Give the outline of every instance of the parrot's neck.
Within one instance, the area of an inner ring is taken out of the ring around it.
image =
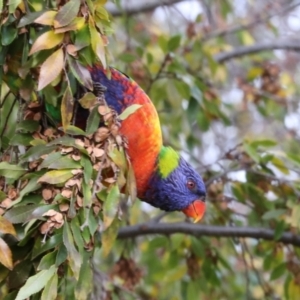
[[[167,178],[171,172],[175,170],[178,167],[180,158],[177,152],[176,152],[170,147],[165,147],[163,146],[160,151],[158,158],[158,169],[159,173],[162,178]]]

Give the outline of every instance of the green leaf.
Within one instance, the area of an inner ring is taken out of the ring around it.
[[[50,153],[57,148],[55,147],[57,146],[49,146],[49,144],[47,145],[39,145],[31,147],[21,158],[21,163],[28,162],[30,162],[38,159],[42,156]]]
[[[255,148],[253,146],[246,142],[244,142],[243,145],[245,151],[254,161],[258,163],[260,158],[260,157],[257,152]]]
[[[82,255],[84,248],[84,242],[82,237],[82,233],[80,229],[80,225],[78,217],[76,216],[71,220],[70,225],[73,234],[74,240],[76,245],[79,250],[79,251]]]
[[[55,264],[56,257],[57,253],[57,250],[54,251],[49,253],[43,256],[37,268],[38,271],[42,270],[46,270],[48,269]]]
[[[7,46],[11,44],[15,39],[17,36],[18,31],[16,27],[14,25],[11,25],[7,26],[2,26],[1,38],[1,42],[3,46]]]
[[[284,262],[280,264],[276,267],[275,267],[271,273],[270,278],[270,280],[275,280],[282,276],[286,271],[287,267],[286,263]]]
[[[85,135],[85,132],[81,129],[73,125],[68,125],[65,129],[65,133],[72,135]]]
[[[87,184],[89,184],[91,177],[92,179],[93,167],[91,161],[85,156],[83,156],[80,162],[83,168],[84,172],[83,171],[84,178],[84,182]]]
[[[96,107],[92,109],[87,120],[86,133],[88,135],[93,133],[99,128],[100,118],[100,114],[98,112],[98,106],[96,106]]]
[[[82,262],[82,258],[78,251],[76,249],[74,243],[74,239],[71,230],[70,230],[68,222],[65,222],[63,228],[63,241],[66,248],[68,252],[68,258],[70,266],[73,272],[76,279],[78,280],[81,266]]]
[[[104,224],[105,228],[107,228],[111,225],[113,221],[116,216],[119,209],[120,196],[120,192],[118,186],[114,185],[110,190],[108,194],[107,198],[104,202],[103,207],[103,214]]]
[[[275,209],[273,210],[267,211],[262,217],[263,220],[266,220],[277,219],[284,214],[287,213],[287,209]]]
[[[36,208],[37,208],[41,205],[24,205],[26,206],[22,206],[14,207],[7,211],[4,216],[9,221],[14,224],[23,223],[25,223],[28,219],[28,218]]]
[[[24,196],[34,191],[39,189],[41,186],[37,181],[37,177],[35,176],[33,176],[29,181],[25,187],[20,191],[19,196],[17,199],[12,202],[11,206],[15,205],[21,202]]]
[[[31,133],[36,131],[39,127],[39,123],[37,121],[29,120],[23,120],[17,124],[16,130],[24,132],[28,132]]]
[[[168,50],[171,52],[175,51],[179,46],[180,44],[181,39],[181,35],[176,35],[172,37],[168,42]]]
[[[4,177],[13,179],[17,179],[23,175],[26,171],[24,168],[18,165],[9,164],[8,162],[0,162],[0,176],[4,176]]]
[[[16,146],[30,146],[33,139],[32,134],[27,134],[17,133],[10,139],[9,144],[9,145]]]
[[[58,269],[54,266],[52,266],[47,270],[43,270],[39,272],[35,275],[30,277],[26,282],[24,286],[19,290],[16,300],[23,300],[38,292],[43,289],[48,282]]]
[[[15,264],[13,269],[9,274],[9,285],[10,289],[15,289],[19,290],[20,286],[22,286],[30,275],[31,270],[32,272],[33,265],[30,259],[23,259],[23,260],[16,264]],[[13,299],[13,300],[16,298],[16,294]]]
[[[19,22],[17,27],[19,28],[23,27],[32,23],[40,16],[46,12],[45,10],[41,10],[43,11],[32,12],[28,12],[21,18],[20,22]]]
[[[110,253],[113,245],[117,237],[118,233],[118,231],[121,225],[121,221],[117,218],[115,218],[109,227],[103,232],[102,231],[101,238],[103,255],[106,256]]]
[[[81,167],[80,162],[78,161],[74,161],[71,157],[67,156],[62,156],[56,160],[51,162],[48,167],[50,169],[58,169],[56,170],[65,169],[80,169]]]
[[[282,219],[281,221],[277,223],[274,231],[274,240],[278,241],[282,236],[286,228],[286,224]]]
[[[48,142],[48,146],[57,145],[62,145],[68,147],[73,147],[79,150],[80,150],[80,152],[85,154],[88,155],[88,153],[85,148],[77,144],[74,138],[68,136],[65,136],[57,138],[56,139],[49,143]]]
[[[76,300],[86,300],[88,295],[91,293],[93,286],[93,274],[92,267],[90,261],[90,253],[86,252],[84,252],[83,257],[83,263],[80,270],[79,279],[75,290],[75,294]]]
[[[61,170],[53,170],[49,171],[43,175],[43,176],[38,179],[38,182],[44,182],[50,184],[57,184],[66,182],[66,181],[72,177],[73,177],[73,175],[69,169],[65,169]]]
[[[63,6],[62,6],[55,17],[54,22],[54,27],[57,28],[65,26],[72,22],[76,17],[78,13],[80,5],[80,1],[78,0],[71,0],[73,1],[67,3]]]
[[[55,264],[57,267],[67,260],[68,254],[68,252],[66,248],[62,243],[58,248],[58,251]]]
[[[36,240],[32,253],[32,259],[34,259],[41,254],[49,250],[59,246],[62,242],[62,233],[58,233],[54,235],[47,239],[46,243],[42,241],[42,237],[40,237]]]
[[[90,92],[86,92],[83,97],[80,99],[78,101],[82,107],[86,109],[90,109],[91,108],[97,104],[99,104],[97,97],[92,93]]]
[[[286,175],[290,174],[290,172],[288,168],[287,168],[282,160],[277,157],[273,157],[271,161],[274,166],[284,174]]]
[[[126,191],[130,197],[132,202],[135,202],[137,195],[136,180],[133,168],[132,169],[132,165],[129,165],[128,168],[128,170],[126,184]]]
[[[295,163],[299,165],[300,167],[300,155],[297,154],[287,153],[287,157]]]
[[[250,145],[255,148],[262,147],[266,148],[273,147],[277,145],[277,142],[273,140],[267,139],[263,139],[265,140],[256,140],[251,142]]]
[[[119,119],[121,120],[125,120],[126,119],[132,114],[138,110],[138,109],[142,107],[142,105],[138,104],[134,104],[128,107],[119,115]]]
[[[71,69],[72,73],[79,82],[84,86],[90,90],[93,90],[93,84],[90,72],[77,60],[76,59],[72,59],[69,55],[68,57],[68,62]],[[84,107],[80,101],[79,99],[79,101],[83,107]],[[95,99],[95,94],[94,97]]]
[[[58,279],[58,276],[56,272],[49,280],[45,286],[44,290],[43,291],[41,296],[41,300],[56,300],[57,298]]]

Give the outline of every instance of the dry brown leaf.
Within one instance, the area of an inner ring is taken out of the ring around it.
[[[69,189],[63,189],[63,191],[61,193],[62,196],[69,199],[71,198],[73,191]]]
[[[83,198],[78,195],[77,196],[76,202],[78,206],[79,207],[83,207]]]
[[[75,142],[76,145],[83,147],[85,146],[85,142],[80,139],[76,139]],[[87,140],[86,138],[85,140]]]
[[[10,199],[14,200],[17,196],[17,194],[18,194],[16,189],[14,188],[10,188],[9,187],[8,192],[7,194]]]
[[[66,154],[70,153],[75,149],[72,147],[65,147],[61,149],[61,154]]]
[[[94,135],[94,139],[96,142],[100,142],[106,139],[109,135],[109,129],[105,127],[102,127],[98,128],[98,129]]]
[[[73,160],[78,161],[82,160],[81,159],[81,155],[73,154],[71,156]]]
[[[69,210],[69,204],[67,203],[61,203],[59,206],[59,208],[61,212],[65,212]]]
[[[72,44],[68,44],[66,48],[67,51],[69,55],[74,56],[74,57],[77,56],[77,50],[76,46]]]
[[[50,222],[52,223],[48,222],[44,222],[40,227],[40,231],[42,234],[46,234],[54,227],[54,223]]]
[[[105,182],[110,183],[115,183],[116,181],[117,180],[113,177],[109,177],[111,178],[107,178],[106,177]]]
[[[47,188],[46,188],[42,190],[42,196],[45,201],[49,201],[53,196],[53,193],[51,189]]]
[[[0,204],[0,207],[5,208],[10,207],[10,206],[12,202],[13,201],[9,198],[4,199]]]
[[[72,170],[71,173],[74,175],[78,175],[83,173],[83,170],[81,169],[74,169],[76,170]]]
[[[106,152],[102,149],[94,148],[93,151],[93,153],[97,158],[103,156],[105,153]]]
[[[47,216],[51,217],[57,214],[58,212],[53,209],[51,209],[49,210],[42,215],[43,216]]]
[[[104,115],[110,112],[110,110],[107,106],[103,105],[101,105],[98,107],[98,111],[100,115]]]

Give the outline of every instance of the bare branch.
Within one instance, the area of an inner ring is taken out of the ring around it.
[[[143,1],[137,2],[133,5],[126,7],[128,8],[125,7],[121,10],[115,7],[108,7],[107,9],[110,14],[115,17],[118,17],[124,15],[124,14],[128,16],[144,12],[147,12],[152,11],[158,7],[163,6],[169,6],[180,2],[187,1],[185,0],[154,0],[150,1]]]
[[[226,62],[228,60],[239,57],[264,51],[279,50],[277,49],[285,50],[300,51],[300,42],[296,40],[291,41],[285,40],[281,41],[273,41],[268,43],[256,44],[255,45],[238,47],[233,50],[229,52],[222,52],[216,55],[215,56],[214,58],[217,62],[222,63]]]
[[[133,238],[144,235],[153,234],[161,234],[168,235],[178,233],[182,233],[197,236],[226,237],[245,237],[259,239],[270,240],[270,241],[274,240],[274,230],[264,228],[244,227],[227,227],[223,226],[201,225],[186,223],[158,223],[150,222],[137,225],[124,227],[120,229],[118,235],[118,239]],[[300,247],[300,235],[296,235],[289,232],[285,232],[277,241],[286,244],[291,244],[295,246]]]

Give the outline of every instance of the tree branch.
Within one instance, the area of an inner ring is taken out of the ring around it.
[[[231,34],[233,34],[239,31],[244,30],[248,30],[262,23],[267,21],[272,18],[276,16],[283,15],[289,12],[294,9],[298,6],[300,5],[300,2],[295,2],[297,3],[290,4],[285,7],[282,8],[282,10],[277,10],[273,12],[270,12],[263,10],[263,12],[253,20],[252,19],[249,23],[243,24],[233,25],[225,29],[216,30],[206,34],[207,35],[203,36],[202,41],[206,41],[213,38],[222,37]]]
[[[158,223],[151,222],[130,226],[124,227],[119,230],[118,237],[120,239],[130,238],[134,238],[139,236],[151,234],[161,234],[168,235],[178,233],[182,233],[197,236],[226,237],[245,237],[259,239],[270,240],[270,241],[274,240],[274,230],[264,228],[244,227],[227,227],[223,226],[201,225],[185,223]],[[295,246],[300,247],[300,235],[296,235],[289,232],[285,232],[277,241],[286,244],[291,244]]]
[[[124,14],[128,16],[133,15],[139,13],[152,11],[158,7],[163,6],[169,6],[180,2],[187,1],[185,0],[153,0],[151,1],[143,1],[137,2],[133,5],[126,7],[122,8],[122,10],[120,10],[116,7],[112,6],[111,7],[107,7],[108,12],[113,16],[116,17],[122,16]]]
[[[218,62],[220,63],[224,63],[225,61],[247,55],[252,54],[263,51],[267,51],[280,49],[285,50],[300,51],[300,42],[295,40],[291,41],[285,41],[275,41],[267,43],[257,44],[249,46],[246,46],[238,47],[233,50],[229,52],[222,52],[216,55],[215,55],[214,59]]]

